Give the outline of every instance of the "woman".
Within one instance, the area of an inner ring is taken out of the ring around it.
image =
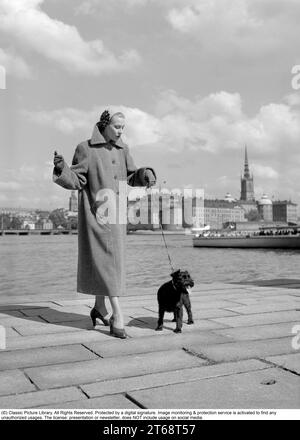
[[[110,325],[110,333],[114,336],[125,339],[127,335],[124,329],[124,320],[119,301],[119,297],[125,293],[125,253],[126,223],[120,221],[119,216],[110,216],[115,220],[107,222],[103,207],[118,214],[120,182],[124,181],[133,186],[151,186],[155,184],[156,178],[154,171],[150,168],[136,168],[127,148],[121,138],[125,124],[125,116],[119,112],[112,115],[106,109],[102,114],[99,122],[95,125],[92,138],[79,144],[76,149],[71,168],[66,164],[62,156],[55,152],[54,163],[53,182],[67,189],[78,189],[78,258],[77,291],[86,294],[95,295],[95,305],[91,312],[91,317],[94,327],[96,323],[96,318],[100,318],[105,325]],[[109,321],[105,301],[106,296],[110,299],[113,314]],[[104,197],[113,194],[115,198],[115,206],[104,201]]]

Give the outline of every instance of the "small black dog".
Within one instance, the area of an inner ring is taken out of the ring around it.
[[[188,289],[194,286],[194,282],[191,277],[188,271],[177,270],[171,274],[172,280],[162,285],[157,292],[157,296],[159,308],[159,317],[156,330],[160,332],[163,328],[164,312],[174,312],[174,318],[173,322],[176,322],[176,329],[173,331],[181,334],[183,314],[183,305],[185,306],[188,316],[188,324],[192,324],[194,323],[192,315],[191,306]]]

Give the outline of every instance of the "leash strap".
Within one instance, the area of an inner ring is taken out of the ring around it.
[[[159,220],[159,223],[162,235],[166,250],[168,257],[169,262],[172,272],[176,271],[175,270],[172,264],[171,258],[169,253],[163,230],[161,222]]]

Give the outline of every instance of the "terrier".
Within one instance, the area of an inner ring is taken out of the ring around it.
[[[194,286],[194,282],[188,271],[178,270],[171,274],[172,280],[162,285],[157,292],[157,297],[159,308],[159,316],[156,331],[161,331],[163,327],[164,312],[174,312],[174,317],[173,322],[176,322],[176,327],[174,331],[176,333],[182,333],[183,305],[185,306],[188,316],[188,324],[192,324],[194,323],[192,315],[190,298],[189,297],[189,289]]]

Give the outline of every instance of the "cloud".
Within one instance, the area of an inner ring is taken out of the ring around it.
[[[0,182],[0,190],[3,191],[10,191],[19,190],[21,188],[21,184],[19,182],[11,181],[8,181],[4,182]]]
[[[296,108],[283,103],[271,103],[261,107],[255,116],[249,117],[244,112],[241,94],[222,91],[203,97],[197,97],[193,100],[189,100],[180,96],[172,89],[161,94],[157,102],[156,108],[153,114],[148,113],[140,109],[123,106],[99,106],[90,111],[68,108],[50,111],[24,111],[23,115],[32,122],[41,125],[54,127],[61,132],[67,135],[74,133],[89,136],[95,123],[104,109],[108,107],[113,112],[118,110],[123,112],[126,116],[126,127],[125,131],[126,141],[134,147],[146,146],[167,151],[179,152],[188,150],[193,151],[204,151],[214,154],[238,150],[246,144],[259,156],[283,153],[288,149],[290,157],[299,154],[300,132],[300,111]]]
[[[297,0],[288,0],[284,2],[265,0],[189,0],[184,6],[179,2],[167,12],[166,19],[173,29],[184,35],[192,37],[200,42],[202,51],[219,54],[220,58],[224,56],[255,56],[273,52],[280,47],[293,47],[293,43],[299,34],[299,28],[295,16],[299,15],[300,8]]]
[[[55,61],[71,73],[94,75],[110,72],[117,72],[130,69],[137,65],[140,61],[140,56],[135,50],[131,49],[124,51],[121,55],[117,56],[103,45],[105,44],[101,40],[85,41],[80,34],[76,27],[72,26],[50,17],[40,9],[45,0],[0,0],[0,30],[15,40],[22,46],[33,50],[50,60]]]
[[[264,179],[278,179],[279,177],[279,173],[271,167],[262,165],[261,164],[253,163],[252,168],[255,177],[260,177]]]
[[[20,57],[16,55],[8,49],[6,51],[0,48],[0,65],[4,67],[7,73],[13,76],[21,79],[23,78],[27,79],[32,77],[32,73],[30,68],[26,62]]]
[[[110,0],[109,2],[105,1],[97,0],[83,0],[75,10],[75,15],[92,15],[105,7],[109,7],[111,9],[115,7],[119,7],[120,3],[120,0]],[[122,7],[135,8],[135,7],[144,6],[150,1],[148,0],[122,0]]]
[[[22,111],[24,117],[31,122],[43,126],[50,126],[67,135],[75,134],[90,137],[94,124],[98,121],[103,110],[109,108],[111,113],[118,111],[123,112],[126,116],[126,134],[124,137],[125,141],[130,140],[131,145],[142,145],[155,144],[160,140],[161,136],[159,132],[160,122],[156,117],[136,108],[131,108],[123,106],[113,106],[106,105],[102,106],[98,106],[89,111],[72,108],[67,108],[50,111]]]
[[[290,106],[300,106],[300,93],[293,93],[286,96],[285,95],[284,101]]]

